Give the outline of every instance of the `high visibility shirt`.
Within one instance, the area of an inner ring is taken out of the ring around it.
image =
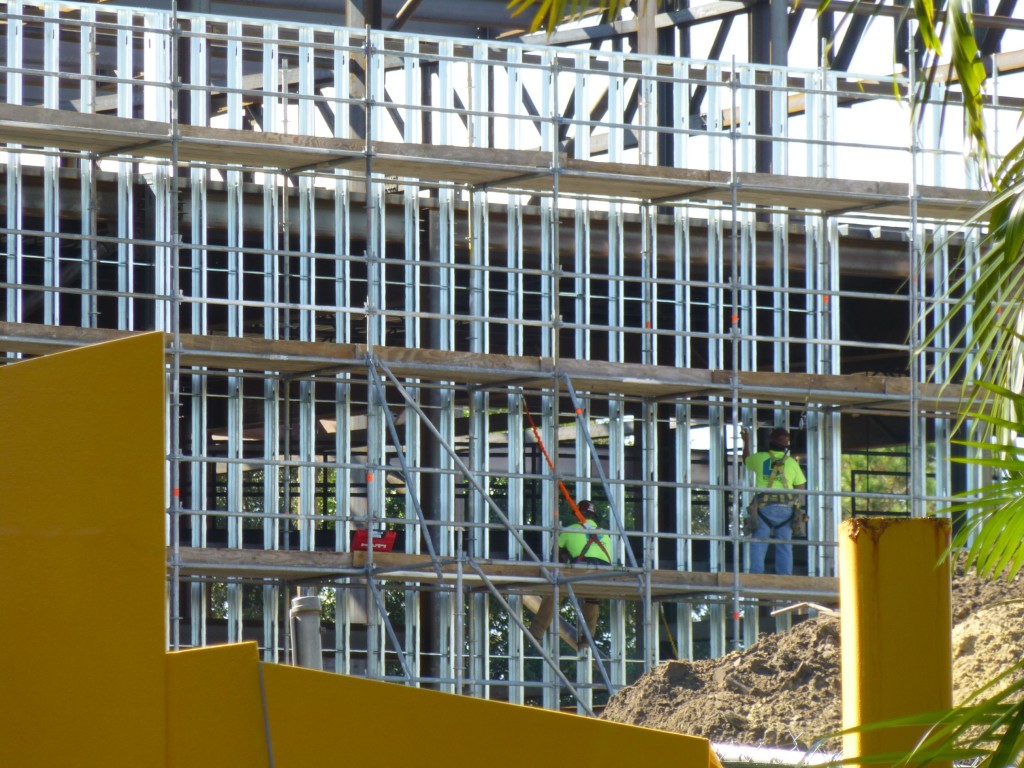
[[[782,451],[769,451],[756,452],[745,459],[745,466],[756,474],[756,486],[760,488],[768,488],[776,463],[782,462],[781,471],[777,473],[770,487],[777,488],[789,488],[800,487],[806,483],[806,478],[797,461]]]
[[[586,550],[585,556],[611,564],[611,537],[607,534],[592,534],[586,531],[599,528],[593,520],[587,520],[585,526],[577,522],[565,528],[559,536],[558,543],[559,548],[566,550],[572,559],[576,559]],[[596,539],[588,548],[587,543],[591,536]]]

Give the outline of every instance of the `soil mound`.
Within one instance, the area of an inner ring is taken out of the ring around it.
[[[955,703],[961,703],[1000,673],[1024,658],[1024,601],[1017,600],[980,607],[953,629],[953,678]],[[999,685],[996,689],[1004,688],[1008,680]]]
[[[818,740],[841,730],[840,671],[840,631],[838,618],[824,615],[801,622],[785,633],[763,635],[752,647],[716,659],[666,662],[615,694],[609,701],[601,717],[613,721],[705,737],[717,742],[767,747],[810,749]],[[954,577],[953,596],[954,699],[957,703],[1024,655],[1024,578],[989,581],[959,571]],[[842,745],[833,737],[817,745],[822,749],[835,752]]]

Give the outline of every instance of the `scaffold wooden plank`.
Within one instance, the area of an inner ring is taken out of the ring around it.
[[[359,140],[180,125],[175,136],[171,126],[160,122],[0,103],[0,141],[26,146],[145,158],[176,159],[180,162],[204,162],[219,166],[295,172],[305,169],[348,169],[364,176],[371,165],[373,173],[396,179],[551,193],[556,175],[560,193],[605,196],[611,187],[617,197],[660,202],[732,202],[733,196],[740,205],[762,205],[829,212],[868,211],[889,215],[910,215],[910,186],[898,183],[742,173],[572,159],[540,151],[374,142],[369,145]],[[978,191],[918,186],[915,193],[918,217],[964,221],[982,197]]]
[[[676,399],[702,399],[725,396],[735,388],[741,397],[834,407],[853,412],[907,413],[912,385],[910,378],[857,374],[839,375],[711,370],[588,360],[529,357],[398,347],[368,347],[364,345],[185,334],[180,336],[180,363],[187,367],[316,377],[339,373],[364,371],[371,360],[384,365],[397,377],[463,385],[540,390],[558,388],[567,375],[577,391],[599,394]],[[139,332],[21,323],[0,322],[0,352],[34,356],[127,337]],[[940,415],[956,413],[963,398],[959,388],[919,382],[917,403],[922,412]],[[171,335],[167,336],[168,355],[174,354]]]
[[[468,589],[483,588],[483,580],[467,564],[439,557],[440,576],[428,555],[396,553],[373,553],[372,558],[365,552],[323,552],[183,547],[179,549],[178,570],[182,576],[249,580],[276,579],[326,581],[342,578],[362,578],[371,572],[377,581],[435,585],[444,584],[453,585],[459,577]],[[655,599],[730,594],[735,590],[746,596],[794,599],[812,599],[825,604],[836,604],[838,597],[838,578],[792,575],[715,573],[672,570],[652,570],[650,574],[650,590]],[[556,572],[563,580],[561,590],[566,593],[566,584],[571,583],[574,592],[581,598],[622,599],[643,599],[644,587],[637,571],[614,568],[582,568],[577,566],[477,559],[474,563],[500,591],[548,595],[554,589],[545,572]],[[172,563],[173,551],[168,549],[168,563]]]

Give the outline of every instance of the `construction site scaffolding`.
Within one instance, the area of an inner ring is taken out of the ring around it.
[[[152,329],[168,333],[168,486],[169,648],[252,639],[269,662],[290,658],[289,599],[302,593],[325,600],[325,669],[555,708],[572,701],[583,713],[667,657],[715,656],[756,641],[767,607],[836,602],[836,536],[840,518],[874,502],[917,516],[942,506],[954,489],[947,465],[956,396],[929,383],[949,339],[924,347],[926,325],[960,250],[977,253],[979,231],[951,234],[978,196],[943,121],[940,85],[919,89],[914,73],[893,77],[460,40],[90,5],[7,2],[0,140],[6,143],[2,349],[10,359]],[[740,516],[753,488],[738,457],[738,428],[785,425],[801,438],[811,514],[798,577],[750,574]],[[905,488],[882,492],[843,487],[844,417],[906,425]],[[556,542],[568,510],[561,489],[596,502],[614,544],[616,566],[605,569],[558,564]],[[550,592],[571,606],[538,643],[527,630],[536,601]],[[843,305],[898,320],[900,329],[872,338],[843,326]],[[606,600],[597,638],[580,652],[573,626],[583,598]],[[1018,100],[993,96],[988,103],[996,123],[1016,116]],[[772,135],[757,135],[753,116],[764,98],[771,104]],[[756,170],[756,149],[771,145],[771,173]],[[387,532],[395,535],[394,551],[374,551]]]

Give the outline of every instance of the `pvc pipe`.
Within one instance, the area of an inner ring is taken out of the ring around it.
[[[301,596],[293,598],[290,611],[292,629],[293,655],[292,661],[294,665],[317,670],[323,670],[322,649],[320,630],[321,602],[319,596]]]

